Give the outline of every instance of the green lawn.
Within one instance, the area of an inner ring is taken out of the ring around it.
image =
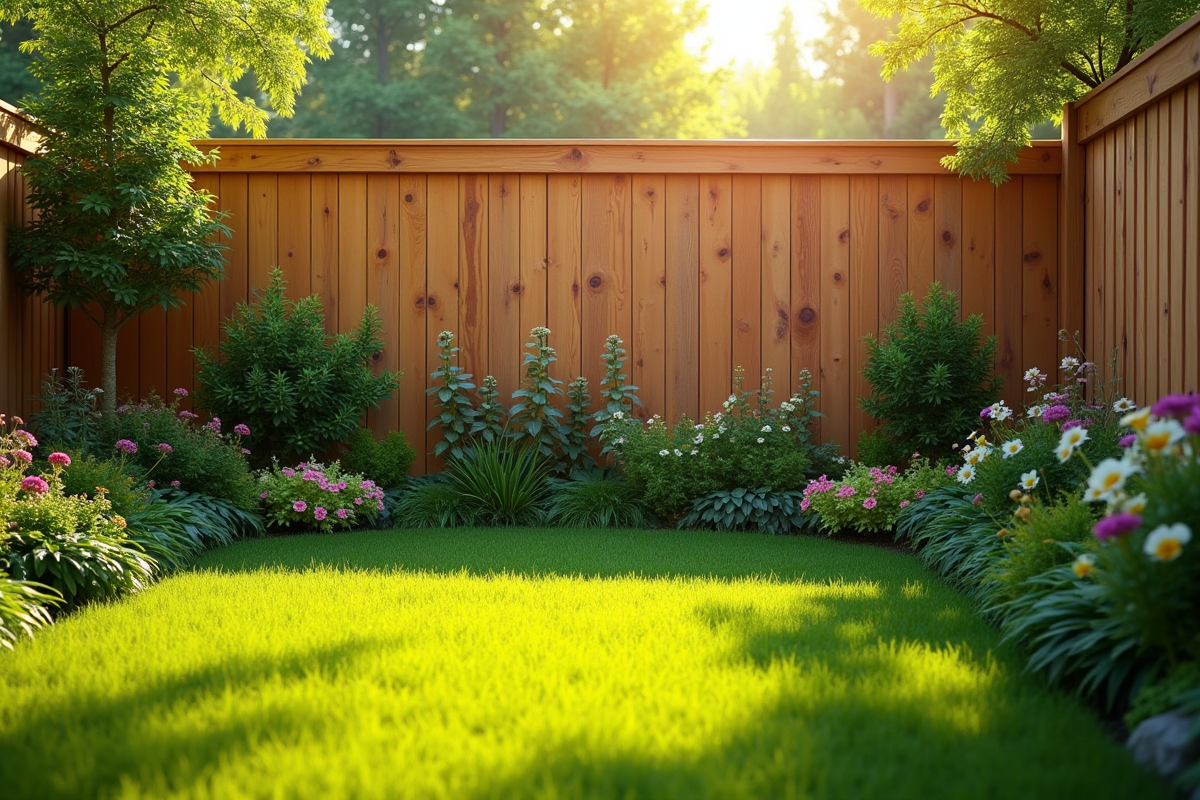
[[[1016,653],[997,649],[997,635],[910,555],[812,538],[700,533],[481,530],[371,533],[256,540],[208,554],[193,573],[177,575],[135,598],[82,612],[0,659],[0,798],[332,798],[439,797],[642,798],[1149,798],[1165,796],[1157,781],[1138,769],[1081,705],[1024,675]]]

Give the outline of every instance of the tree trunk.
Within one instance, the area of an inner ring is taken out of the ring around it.
[[[490,129],[492,138],[503,138],[506,131],[508,107],[504,104],[497,103],[493,108],[490,124]]]
[[[107,322],[101,326],[101,388],[103,392],[101,399],[101,410],[104,415],[115,414],[117,395],[117,353],[119,328],[113,323]]]

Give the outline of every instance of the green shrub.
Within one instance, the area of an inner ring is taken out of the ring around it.
[[[1200,690],[1200,662],[1191,661],[1179,664],[1176,668],[1152,680],[1144,682],[1136,692],[1132,705],[1124,718],[1127,728],[1132,729],[1148,718],[1177,709],[1181,706],[1186,696]]]
[[[553,404],[556,399],[561,400],[564,394],[561,388],[562,381],[552,377],[549,372],[551,364],[557,361],[555,350],[547,345],[550,329],[540,326],[531,329],[531,341],[527,343],[523,361],[526,371],[519,388],[513,392],[514,404],[510,412],[509,422],[511,436],[526,439],[546,464],[555,466],[557,472],[566,467],[555,462],[567,443],[567,428],[563,421],[563,411]]]
[[[570,479],[553,481],[546,511],[547,522],[569,528],[628,528],[645,526],[646,520],[635,493],[621,475],[615,471],[595,470],[589,472],[577,471]]]
[[[1056,567],[1071,563],[1079,553],[1078,549],[1064,545],[1081,545],[1093,540],[1093,527],[1097,517],[1095,508],[1084,503],[1078,494],[1063,494],[1051,502],[1027,504],[1029,515],[1022,518],[1013,518],[1004,535],[1005,553],[996,564],[997,598],[1002,601],[1011,601],[1028,590],[1027,581]],[[1019,508],[1018,503],[1010,500],[1011,508]]]
[[[276,461],[271,468],[262,471],[256,484],[264,514],[269,523],[283,527],[297,527],[325,532],[353,526],[369,527],[383,509],[383,489],[361,475],[344,471],[336,461],[328,466],[315,462],[298,464],[296,468],[280,467]]]
[[[712,492],[694,500],[692,506],[692,511],[679,522],[679,529],[696,528],[714,528],[721,531],[755,530],[771,534],[787,534],[807,527],[809,521],[802,508],[804,496],[801,492],[793,491],[776,492],[769,489],[738,489]]]
[[[56,591],[40,583],[10,579],[0,571],[0,646],[10,650],[23,635],[32,639],[36,631],[52,624],[53,620],[49,609],[62,603],[61,597]]]
[[[468,527],[475,524],[475,504],[468,500],[442,474],[415,479],[411,484],[411,488],[400,498],[393,516],[397,525],[404,528],[443,528]]]
[[[471,507],[471,514],[479,523],[491,525],[519,525],[541,521],[541,507],[549,492],[549,476],[545,459],[537,447],[504,438],[495,441],[478,443],[465,458],[453,458],[448,461],[446,473],[452,486]]]
[[[191,520],[191,511],[181,506],[176,506],[156,496],[146,502],[144,506],[123,517],[126,523],[126,535],[146,553],[153,557],[162,570],[172,570],[182,568],[203,551],[204,543],[193,536],[185,524]]]
[[[369,429],[358,429],[347,442],[348,451],[340,459],[343,468],[349,472],[362,474],[386,490],[403,487],[408,479],[407,472],[415,458],[415,450],[406,442],[404,433],[399,431],[389,431],[382,441],[376,439]]]
[[[957,297],[934,282],[920,307],[909,292],[901,297],[897,321],[887,326],[879,339],[866,335],[867,362],[863,374],[871,384],[871,396],[859,400],[863,410],[882,423],[883,430],[909,452],[917,451],[930,456],[944,455],[952,444],[978,424],[978,411],[993,402],[1001,389],[1001,381],[992,374],[996,343],[995,336],[981,337],[983,318],[976,314],[959,323]]]
[[[126,470],[126,465],[118,459],[73,455],[71,463],[62,470],[61,476],[64,494],[96,497],[102,494],[108,499],[113,512],[127,517],[146,507],[151,490],[144,489],[144,482],[135,480]]]
[[[815,516],[820,527],[829,533],[852,530],[860,533],[892,531],[905,508],[925,495],[949,484],[952,480],[940,464],[934,464],[925,458],[917,458],[903,473],[895,465],[882,468],[856,463],[837,481],[822,477],[808,483],[803,492],[805,498],[802,508]]]
[[[858,449],[857,459],[859,463],[870,466],[881,467],[892,465],[902,466],[907,464],[912,457],[913,451],[907,448],[904,443],[892,438],[884,429],[877,429],[871,432],[862,431],[859,436],[857,445]]]
[[[89,388],[79,367],[69,367],[64,376],[53,370],[43,380],[41,393],[36,400],[39,410],[31,417],[31,425],[38,434],[44,445],[56,449],[83,453],[97,444],[97,426],[99,418],[96,407],[100,391],[94,388]]]
[[[356,429],[367,407],[376,407],[397,388],[399,375],[384,371],[377,376],[372,374],[372,356],[383,347],[378,310],[368,305],[356,332],[327,337],[321,300],[315,295],[294,302],[285,298],[282,271],[274,269],[268,286],[250,304],[239,304],[233,317],[224,324],[224,337],[215,356],[197,348],[199,398],[201,405],[219,417],[238,420],[250,426],[249,445],[263,463],[268,456],[287,457],[324,452]]]
[[[223,499],[173,488],[154,490],[154,495],[167,501],[173,508],[186,511],[188,516],[181,524],[190,539],[200,542],[205,548],[228,545],[240,539],[265,535],[265,529],[262,519],[257,512],[247,511]]]
[[[840,445],[836,442],[827,442],[813,448],[810,453],[810,462],[807,474],[809,478],[817,478],[821,476],[835,480],[840,479],[854,462],[840,454]]]

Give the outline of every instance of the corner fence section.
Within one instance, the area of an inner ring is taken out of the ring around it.
[[[821,394],[820,438],[852,452],[857,433],[870,425],[855,399],[866,394],[861,339],[892,320],[898,299],[907,290],[923,295],[934,279],[960,294],[965,314],[983,313],[988,332],[998,335],[997,369],[1005,375],[1011,401],[1019,398],[1021,369],[1055,367],[1062,309],[1079,303],[1060,294],[1058,219],[1062,149],[1058,142],[1038,143],[1024,152],[1009,181],[1000,187],[958,178],[939,165],[952,146],[944,142],[400,141],[226,140],[200,143],[221,150],[218,163],[194,169],[196,187],[212,192],[232,231],[225,279],[207,286],[176,311],[153,310],[123,332],[119,359],[120,386],[133,395],[194,388],[192,346],[215,348],[223,319],[267,282],[271,267],[281,266],[293,297],[319,293],[330,332],[352,330],[368,303],[379,307],[387,333],[377,366],[406,373],[396,397],[368,415],[375,430],[401,429],[420,452],[430,452],[438,432],[425,430],[434,408],[427,398],[440,330],[455,331],[466,371],[495,376],[505,397],[519,386],[523,344],[533,326],[547,325],[559,359],[553,374],[565,382],[582,373],[597,396],[605,336],[619,334],[630,354],[627,369],[645,405],[641,413],[675,419],[718,410],[731,390],[735,366],[744,367],[750,387],[770,367],[777,392],[788,392],[804,368]],[[71,325],[70,360],[93,373],[98,367],[98,342],[85,320]]]

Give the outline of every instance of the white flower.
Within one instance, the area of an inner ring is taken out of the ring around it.
[[[757,439],[757,443],[761,444],[764,443],[765,439],[762,437],[758,437]]]
[[[1126,513],[1135,514],[1142,514],[1145,510],[1147,503],[1147,497],[1143,492],[1129,498],[1124,501],[1121,506],[1121,511]]]
[[[1182,426],[1177,420],[1169,419],[1165,420],[1157,420],[1147,425],[1141,441],[1142,446],[1151,451],[1161,451],[1174,444],[1184,437],[1185,432]]]
[[[1080,364],[1078,358],[1068,356],[1063,358],[1059,369],[1066,370],[1073,370],[1078,368]]]
[[[1108,500],[1113,498],[1115,493],[1123,488],[1128,477],[1137,472],[1137,468],[1125,461],[1108,458],[1096,465],[1092,472],[1088,482],[1088,488],[1098,490],[1097,498]]]
[[[787,425],[783,425],[781,429],[784,432],[791,432],[791,427]]]
[[[1002,447],[1005,459],[1015,455],[1022,451],[1023,447],[1022,440],[1018,438],[1006,442]]]
[[[1147,430],[1150,419],[1150,407],[1146,407],[1138,411],[1127,414],[1119,420],[1121,425],[1132,429],[1139,432]]]
[[[621,411],[617,411],[612,414],[612,419],[620,420],[624,419],[625,414]]]
[[[731,394],[729,397],[727,403],[732,404],[736,403],[736,396]]]
[[[683,454],[681,450],[680,449],[676,449],[675,448],[674,453],[676,457],[681,457]]]
[[[1021,474],[1018,487],[1027,491],[1035,489],[1040,484],[1040,478],[1036,470],[1032,470]]]
[[[700,452],[696,449],[694,449],[691,451],[691,455],[694,456],[698,455],[699,453]]]
[[[761,432],[765,432],[768,433],[772,431],[772,429],[770,425],[765,425],[761,428]]]
[[[958,471],[957,475],[957,479],[959,483],[967,484],[973,481],[975,477],[975,468],[971,465],[967,465]]]
[[[1055,452],[1060,462],[1063,463],[1070,459],[1074,452],[1074,448],[1068,445],[1060,445]]]
[[[978,448],[967,453],[965,459],[966,464],[973,467],[976,466],[986,458],[987,453],[985,448]]]
[[[715,440],[720,438],[720,433],[718,432],[712,434],[712,438]]]
[[[718,433],[724,433],[726,429],[726,427],[722,425],[718,427]]]
[[[666,449],[664,449],[659,451],[659,455],[664,457],[670,455],[670,451]]]
[[[1089,487],[1084,491],[1083,501],[1088,503],[1097,502],[1101,502],[1106,500],[1103,490],[1097,487]]]
[[[694,424],[693,429],[696,430],[702,430],[705,426],[701,423],[696,423],[698,424]]]
[[[1040,405],[1033,405],[1026,411],[1026,416],[1030,418],[1036,417],[1040,417],[1044,410],[1044,407]]]
[[[1113,403],[1112,407],[1114,412],[1123,413],[1134,411],[1136,408],[1136,404],[1128,398],[1123,397]]]
[[[1072,452],[1083,444],[1089,437],[1086,429],[1082,427],[1074,427],[1063,431],[1060,440],[1059,447],[1070,447]]]
[[[1028,382],[1036,379],[1042,376],[1040,369],[1036,367],[1033,367],[1026,370],[1024,373],[1023,379]]]
[[[789,413],[795,410],[795,406],[789,402],[785,401],[781,403],[781,409]]]
[[[993,415],[993,419],[1000,421],[1005,421],[1014,415],[1011,409],[1007,407],[1000,407]]]
[[[1072,569],[1077,578],[1085,578],[1092,572],[1095,566],[1096,559],[1095,555],[1086,553],[1078,556],[1073,563]]]
[[[1144,550],[1146,554],[1160,561],[1172,561],[1180,555],[1184,546],[1192,539],[1191,529],[1185,523],[1176,523],[1169,526],[1165,524],[1159,526],[1149,533],[1145,541]]]
[[[700,444],[704,441],[704,437],[703,433],[696,435],[694,440],[694,444]]]

